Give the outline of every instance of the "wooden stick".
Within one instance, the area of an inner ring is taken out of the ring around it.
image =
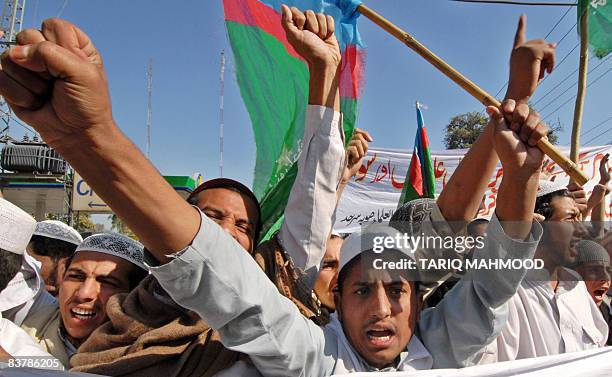
[[[401,41],[413,50],[473,96],[479,101],[486,106],[491,106],[500,107],[501,103],[496,99],[460,73],[418,41],[412,36],[387,20],[382,16],[361,3],[357,9],[360,13]],[[578,166],[564,155],[547,140],[541,138],[537,145],[542,151],[554,161],[576,182],[580,185],[584,185],[589,180],[585,174],[578,168]]]

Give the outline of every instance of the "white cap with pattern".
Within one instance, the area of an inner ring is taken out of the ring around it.
[[[36,228],[34,232],[34,235],[55,239],[67,242],[78,246],[83,240],[80,234],[75,229],[68,225],[60,221],[54,220],[45,220],[36,224]]]
[[[541,197],[549,194],[555,192],[559,191],[566,190],[567,188],[564,184],[557,182],[545,180],[539,180],[539,184],[538,189],[536,196],[537,197]]]
[[[21,209],[5,199],[0,198],[0,249],[2,249],[17,254],[24,254],[27,246],[36,227],[36,222],[33,217],[28,214]]]
[[[102,233],[98,234],[92,235],[84,239],[82,243],[76,249],[75,254],[81,251],[90,251],[102,253],[119,257],[147,271],[148,269],[144,262],[144,246],[140,243],[126,236],[116,233]]]

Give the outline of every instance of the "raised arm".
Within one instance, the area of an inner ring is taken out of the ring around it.
[[[495,126],[491,121],[483,131],[459,165],[437,200],[438,205],[443,216],[450,223],[454,231],[460,231],[461,223],[471,221],[476,214],[490,178],[498,162],[498,157],[493,146],[494,142]],[[513,129],[520,124],[543,135],[547,132],[542,126],[535,130],[535,125],[526,123],[529,112],[528,101],[546,72],[551,73],[554,67],[555,45],[549,44],[542,40],[534,40],[526,42],[525,32],[526,26],[525,16],[520,16],[510,60],[510,72],[508,86],[502,108],[507,120]]]
[[[48,144],[59,152],[83,177],[88,183],[113,210],[139,237],[156,258],[162,262],[167,261],[166,254],[172,251],[181,250],[191,243],[199,227],[200,220],[198,211],[189,205],[176,193],[138,149],[119,129],[114,122],[102,58],[89,38],[75,26],[63,20],[52,19],[44,21],[41,31],[29,29],[17,35],[18,44],[3,54],[0,75],[0,92],[18,117],[34,127]]]
[[[462,367],[475,364],[487,344],[497,337],[506,322],[508,313],[507,302],[515,293],[526,272],[524,268],[513,268],[471,269],[435,308],[425,310],[419,323],[419,328],[422,339],[434,357],[434,368]],[[518,135],[523,132],[522,128],[516,133],[507,127],[498,109],[489,108],[495,127],[495,147],[504,167],[504,175],[498,195],[498,204],[495,215],[488,227],[484,247],[476,249],[473,260],[477,263],[493,260],[507,261],[516,260],[524,261],[532,258],[543,230],[537,222],[532,222],[532,213],[534,208],[540,167],[543,159],[543,153],[531,144],[522,142]],[[532,113],[528,121],[539,122],[539,116]],[[528,139],[542,137],[537,133],[526,134]]]
[[[309,104],[302,150],[298,163],[298,173],[290,194],[285,213],[285,219],[279,233],[279,242],[292,258],[295,266],[306,272],[311,286],[316,278],[317,270],[325,252],[326,243],[332,228],[337,192],[345,164],[344,151],[344,140],[340,115],[339,88],[340,50],[335,35],[334,21],[332,17],[310,11],[302,12],[296,8],[282,6],[282,24],[288,40],[300,55],[307,61],[310,73],[310,83]]]

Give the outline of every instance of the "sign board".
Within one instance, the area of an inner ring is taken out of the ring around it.
[[[72,210],[76,212],[109,213],[113,212],[96,193],[91,188],[75,170],[72,192]],[[193,178],[188,176],[164,176],[164,178],[177,192],[180,196],[186,199],[196,186],[197,181]],[[199,177],[198,181],[202,179]]]
[[[72,211],[85,212],[112,213],[111,209],[104,202],[83,179],[75,170],[74,175],[72,197]]]

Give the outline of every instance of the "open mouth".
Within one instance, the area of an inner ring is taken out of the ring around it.
[[[87,320],[91,319],[96,316],[96,311],[91,309],[75,308],[71,309],[71,314],[76,318],[80,320]]]
[[[594,291],[594,297],[599,300],[603,300],[606,293],[607,293],[607,289],[603,288],[599,288]]]
[[[395,336],[395,332],[389,329],[371,329],[366,332],[368,338],[371,344],[377,347],[385,347],[389,345]]]

